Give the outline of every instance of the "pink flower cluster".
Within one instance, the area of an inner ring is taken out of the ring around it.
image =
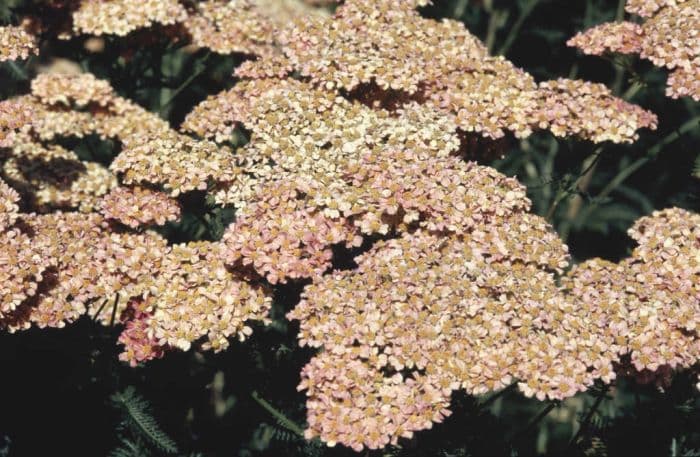
[[[579,48],[587,54],[600,55],[606,52],[612,52],[628,54],[637,54],[659,66],[672,70],[668,80],[667,95],[676,98],[688,96],[696,100],[700,100],[700,31],[700,2],[696,0],[680,1],[630,0],[625,7],[628,12],[647,18],[641,25],[633,22],[605,23],[578,34],[568,41],[569,45]]]
[[[567,264],[566,249],[543,220],[516,210],[499,217],[486,215],[483,223],[460,235],[447,236],[418,231],[378,244],[357,259],[358,269],[326,275],[305,288],[302,300],[288,316],[300,321],[300,344],[323,349],[303,370],[300,389],[308,391],[308,437],[320,436],[327,444],[342,443],[357,450],[381,448],[443,419],[449,412],[450,394],[458,388],[477,395],[502,388],[516,381],[523,394],[543,399],[564,399],[590,387],[596,379],[611,383],[618,373],[636,375],[642,380],[667,379],[671,370],[692,367],[700,360],[700,338],[696,335],[700,319],[700,215],[673,208],[639,220],[629,232],[640,244],[631,257],[618,265],[595,258],[571,269],[557,286],[557,276]]]
[[[133,228],[145,225],[163,225],[167,222],[176,220],[180,217],[181,209],[179,203],[163,192],[155,191],[146,188],[136,187],[132,188],[126,187],[117,187],[101,199],[99,206],[101,212],[106,218],[115,220]]]
[[[564,79],[539,83],[502,57],[489,56],[484,45],[457,22],[425,19],[415,9],[427,0],[346,0],[333,16],[315,14],[290,24],[285,12],[271,19],[262,15],[258,1],[203,1],[187,12],[178,2],[86,1],[73,14],[75,32],[123,34],[153,24],[183,23],[194,43],[221,53],[243,53],[258,56],[237,69],[241,83],[204,101],[188,115],[181,131],[113,91],[109,84],[90,75],[42,74],[32,82],[31,93],[0,104],[0,245],[0,327],[12,331],[33,325],[59,327],[86,314],[106,324],[123,323],[121,359],[134,365],[163,355],[169,349],[187,350],[194,344],[217,351],[251,335],[250,321],[269,323],[273,284],[300,279],[312,279],[288,318],[300,322],[299,343],[320,350],[303,369],[300,387],[308,396],[308,436],[360,450],[382,448],[446,418],[455,389],[479,395],[517,383],[524,395],[562,400],[588,388],[597,380],[609,383],[620,373],[663,378],[673,369],[692,366],[700,359],[700,216],[675,208],[641,219],[629,233],[640,243],[630,258],[617,264],[595,259],[568,269],[568,250],[544,219],[531,215],[525,187],[493,169],[465,160],[475,140],[493,144],[509,132],[521,138],[538,129],[594,141],[633,142],[640,128],[657,126],[655,115],[616,98],[602,85]],[[179,218],[177,198],[194,191],[207,193],[215,202],[236,207],[236,218],[220,241],[171,244],[146,226]],[[57,141],[92,134],[115,140],[122,149],[109,167],[83,161]],[[647,27],[619,26],[619,36],[594,49],[645,50]],[[332,271],[334,249],[370,245],[351,270]],[[687,9],[698,1],[690,0],[659,8],[657,29],[692,24],[694,13],[663,19],[671,7]],[[239,125],[252,132],[250,141],[235,152],[225,143]],[[657,57],[675,59],[694,44],[672,44],[673,51]]]

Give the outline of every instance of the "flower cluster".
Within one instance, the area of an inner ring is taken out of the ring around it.
[[[616,264],[598,260],[587,261],[573,269],[564,283],[567,293],[573,297],[581,314],[589,316],[586,321],[588,330],[597,333],[607,342],[619,345],[619,353],[629,355],[632,367],[640,374],[662,372],[667,368],[689,367],[700,361],[700,339],[697,332],[700,327],[700,215],[675,208],[656,212],[639,220],[628,232],[639,244],[630,258]]]
[[[133,228],[146,225],[163,225],[167,222],[177,220],[180,216],[181,211],[179,203],[164,193],[137,186],[133,188],[127,187],[117,187],[100,200],[100,211],[106,218],[115,220]]]
[[[656,116],[615,97],[602,85],[566,79],[540,82],[502,57],[489,56],[485,46],[458,22],[425,19],[415,10],[428,0],[346,0],[333,16],[314,14],[299,19],[299,7],[287,1],[270,18],[261,13],[264,0],[203,1],[188,10],[176,1],[84,0],[72,16],[76,33],[125,35],[136,28],[181,23],[195,44],[219,52],[257,56],[235,70],[242,80],[232,88],[201,103],[187,116],[181,130],[115,93],[109,84],[90,75],[41,74],[31,83],[31,93],[0,103],[0,245],[0,327],[12,331],[33,325],[60,327],[86,313],[105,324],[123,323],[121,359],[133,365],[200,343],[203,349],[224,350],[234,336],[241,341],[251,335],[250,321],[267,323],[273,297],[269,285],[310,278],[301,300],[287,317],[300,322],[299,344],[320,350],[303,369],[300,389],[307,391],[308,436],[358,449],[380,448],[444,420],[455,389],[479,395],[517,382],[524,395],[561,400],[623,373],[660,378],[700,360],[700,216],[676,208],[641,219],[629,232],[639,245],[630,258],[616,264],[598,259],[568,269],[568,250],[543,218],[528,214],[531,204],[522,185],[492,168],[466,160],[473,141],[493,141],[508,134],[523,138],[538,129],[595,141],[630,142],[641,127],[655,128]],[[220,240],[173,244],[147,227],[178,219],[182,202],[193,192],[236,209],[236,218]],[[676,7],[685,13],[675,23],[682,29],[696,19],[687,2],[633,8],[656,15],[642,26],[620,25],[618,36],[590,49],[647,52],[649,31],[671,27],[672,19],[656,19]],[[60,140],[89,135],[114,140],[120,150],[109,166],[81,159]],[[343,248],[363,248],[350,269],[332,271],[335,251]],[[694,42],[687,40],[657,58],[682,70],[681,47],[687,55]],[[239,125],[250,132],[250,141],[235,152],[225,143]]]
[[[83,0],[78,8],[72,13],[73,25],[73,31],[77,34],[86,34],[101,35],[105,34],[123,36],[137,29],[150,27],[154,24],[170,25],[184,21],[187,17],[187,12],[178,0]]]
[[[263,9],[258,7],[255,2],[248,0],[234,0],[230,1],[208,0],[197,4],[198,13],[190,16],[184,24],[192,38],[193,44],[210,49],[215,52],[222,54],[239,53],[257,55],[267,55],[274,54],[275,32],[275,24],[266,17]]]
[[[223,262],[222,245],[204,242],[168,247],[164,238],[154,232],[128,233],[114,226],[97,213],[86,214],[57,212],[44,215],[17,213],[17,194],[3,184],[0,189],[3,229],[1,237],[5,248],[0,256],[0,277],[3,285],[0,306],[0,326],[10,331],[28,328],[32,324],[42,327],[61,327],[87,313],[105,323],[123,322],[126,326],[120,341],[126,348],[121,358],[133,364],[160,356],[168,348],[187,349],[202,337],[206,337],[205,349],[222,350],[228,346],[227,337],[237,336],[241,341],[252,332],[246,321],[255,320],[266,322],[271,302],[270,293],[252,277],[229,270]]]
[[[151,29],[156,26],[165,27],[169,36],[190,40],[195,46],[204,47],[221,54],[238,53],[254,56],[262,55],[271,56],[277,54],[275,30],[293,18],[311,15],[321,15],[325,13],[323,2],[303,2],[299,0],[209,0],[188,3],[177,0],[78,0],[71,2],[66,2],[57,7],[56,15],[65,15],[68,21],[60,27],[59,38],[69,38],[75,35],[113,35],[123,37],[137,31]],[[14,37],[10,43],[18,41]]]
[[[303,370],[300,389],[307,389],[308,437],[319,436],[328,443],[339,442],[357,449],[383,447],[441,420],[447,414],[451,391],[462,388],[475,395],[504,387],[517,378],[542,376],[539,372],[526,372],[520,367],[529,361],[528,350],[551,333],[551,312],[562,304],[551,271],[558,271],[567,264],[567,249],[540,218],[494,203],[484,207],[480,223],[459,235],[446,236],[421,230],[405,234],[397,239],[378,243],[369,251],[356,259],[357,270],[335,272],[316,281],[305,289],[302,300],[288,317],[300,320],[300,344],[324,348]],[[570,395],[569,389],[561,393],[559,384],[551,381],[540,388],[550,396]],[[526,198],[520,197],[522,205],[527,205]]]
[[[160,271],[148,285],[149,295],[144,305],[151,311],[145,322],[149,334],[160,345],[188,350],[192,343],[203,337],[208,338],[203,348],[219,351],[228,347],[228,338],[235,335],[242,341],[253,332],[246,324],[246,320],[258,320],[266,322],[271,300],[269,292],[262,286],[254,284],[254,279],[229,270],[223,262],[220,243],[199,242],[173,246],[162,260]]]
[[[487,137],[499,138],[509,131],[519,136],[527,136],[535,129],[551,129],[562,135],[575,135],[595,141],[629,142],[635,139],[635,130],[645,127],[655,128],[655,116],[615,98],[603,86],[592,88],[581,82],[546,82],[538,85],[531,76],[501,57],[489,56],[486,47],[459,22],[446,20],[439,22],[421,17],[413,8],[417,2],[400,2],[393,0],[370,2],[356,0],[345,2],[332,18],[322,18],[300,21],[282,34],[283,50],[293,67],[313,82],[328,88],[339,88],[349,91],[362,91],[364,86],[375,84],[386,91],[398,91],[455,117],[460,129],[469,132],[478,132]],[[582,114],[571,110],[573,99],[586,109]],[[604,119],[597,118],[595,107],[603,107]]]
[[[4,148],[11,147],[15,140],[17,132],[25,130],[25,126],[29,124],[33,116],[33,111],[30,106],[11,100],[0,101],[0,148]]]
[[[232,181],[239,173],[231,158],[231,152],[208,141],[198,141],[174,131],[164,120],[114,93],[108,83],[88,74],[75,75],[41,74],[32,83],[32,94],[11,100],[12,108],[21,107],[18,114],[29,117],[29,124],[21,126],[17,116],[6,110],[0,111],[0,122],[5,127],[3,145],[8,147],[9,154],[2,163],[2,170],[5,177],[15,182],[33,208],[43,211],[53,208],[78,208],[85,212],[95,209],[99,199],[117,186],[117,177],[100,163],[80,161],[76,155],[57,144],[48,143],[67,137],[82,137],[92,134],[116,140],[121,144],[121,152],[111,164],[111,171],[121,175],[124,184],[160,186],[173,196],[195,189],[206,189],[210,180],[226,182]],[[172,219],[176,214],[171,203],[157,206],[165,212],[155,219]]]
[[[689,96],[696,100],[700,100],[700,37],[698,33],[700,26],[700,4],[697,0],[679,1],[630,1],[625,5],[628,12],[644,16],[646,19],[641,25],[633,22],[604,23],[578,34],[569,40],[568,44],[581,49],[586,54],[600,55],[606,52],[637,54],[659,66],[672,70],[668,80],[667,95],[674,98]]]
[[[668,378],[669,370],[692,366],[700,360],[700,338],[696,337],[700,313],[700,215],[672,208],[639,220],[629,232],[640,244],[631,258],[616,264],[595,258],[573,268],[557,287],[556,276],[567,264],[566,248],[540,218],[517,211],[505,211],[502,216],[485,215],[483,222],[464,234],[445,237],[420,230],[386,242],[380,242],[357,259],[357,270],[333,272],[306,287],[301,301],[288,317],[301,321],[300,344],[323,349],[303,370],[300,388],[308,391],[308,437],[320,436],[327,444],[342,443],[355,449],[383,447],[441,420],[447,415],[451,391],[461,388],[474,395],[498,390],[517,380],[522,393],[539,398],[564,399],[590,387],[596,379],[609,383],[618,372],[646,378]]]
[[[232,160],[230,150],[224,147],[220,148],[208,141],[198,141],[172,131],[167,131],[162,135],[149,138],[142,138],[143,142],[127,144],[109,167],[121,176],[123,182],[130,185],[135,184],[149,183],[161,186],[169,192],[171,196],[177,197],[180,193],[198,189],[206,191],[209,180],[224,182],[232,179],[237,172]]]
[[[9,245],[22,241],[27,245],[38,248],[35,252],[20,252],[25,257],[3,265],[3,270],[19,271],[28,276],[33,274],[35,283],[26,288],[25,297],[20,303],[15,303],[12,313],[0,319],[2,326],[12,330],[26,328],[33,323],[40,327],[61,327],[85,313],[96,301],[117,295],[128,298],[142,293],[141,281],[153,274],[166,247],[164,239],[152,233],[146,233],[138,235],[113,232],[100,215],[56,212],[44,215],[20,214],[13,229],[4,234]],[[21,267],[30,263],[43,262],[44,270]]]
[[[0,62],[11,60],[26,59],[32,54],[38,54],[36,38],[20,26],[0,26]]]

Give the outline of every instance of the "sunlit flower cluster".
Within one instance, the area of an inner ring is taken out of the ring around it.
[[[188,14],[178,0],[83,0],[77,10],[73,11],[73,29],[76,34],[111,35],[124,36],[137,29],[149,27],[155,24],[170,25],[184,21]]]
[[[239,53],[257,55],[268,55],[274,53],[275,33],[275,24],[266,17],[266,11],[258,7],[255,1],[247,0],[208,0],[197,4],[198,12],[187,19],[185,26],[192,37],[192,41],[195,45],[208,48],[221,54]]]
[[[413,8],[416,2],[400,2],[384,0],[379,2],[349,1],[339,8],[333,18],[319,18],[300,21],[280,35],[284,52],[298,72],[325,88],[340,88],[352,92],[375,84],[385,91],[397,91],[414,100],[428,104],[455,117],[460,128],[468,132],[478,132],[487,137],[499,138],[509,131],[519,136],[527,136],[535,129],[553,129],[561,135],[575,135],[594,141],[630,142],[636,138],[636,130],[644,127],[655,128],[656,117],[616,98],[602,88],[592,91],[580,82],[551,82],[538,85],[531,76],[501,57],[489,56],[486,47],[459,22],[447,20],[437,21],[421,17]],[[569,110],[574,99],[588,108],[583,116]],[[605,119],[590,116],[600,106]],[[586,103],[596,102],[586,106],[581,98],[582,92],[588,92]]]
[[[85,313],[99,301],[116,295],[127,298],[140,295],[143,291],[141,282],[155,273],[159,258],[163,255],[166,247],[164,239],[152,233],[134,234],[113,232],[102,218],[96,214],[65,213],[57,212],[48,215],[21,214],[14,229],[8,232],[16,234],[16,240],[26,238],[28,243],[40,250],[29,255],[22,261],[3,265],[3,269],[18,270],[29,276],[31,268],[22,268],[23,264],[40,260],[50,265],[37,279],[35,286],[27,288],[27,298],[17,305],[11,314],[1,319],[2,325],[11,331],[30,327],[32,323],[40,327],[62,327]]]
[[[630,22],[606,23],[580,33],[571,39],[567,44],[579,48],[586,54],[600,55],[606,52],[637,54],[659,66],[672,70],[668,80],[667,95],[674,98],[689,96],[696,100],[700,100],[700,16],[700,0],[678,1],[674,0],[664,1],[647,1],[628,1],[626,8],[628,12],[638,14],[647,18],[642,24]]]
[[[248,320],[268,321],[267,315],[271,305],[271,295],[263,286],[255,284],[252,278],[228,269],[222,260],[221,247],[218,243],[199,242],[172,246],[163,258],[158,275],[148,281],[145,301],[139,305],[140,321],[126,328],[127,335],[121,341],[125,343],[126,359],[133,361],[141,361],[145,359],[143,352],[139,347],[144,345],[177,348],[187,350],[202,337],[206,338],[202,348],[219,351],[228,347],[228,338],[235,337],[242,341],[253,332],[247,324]],[[142,334],[144,338],[135,338],[135,332]]]
[[[0,62],[7,61],[11,61],[21,59],[26,59],[32,54],[38,54],[36,38],[20,26],[0,26]]]
[[[598,260],[591,260],[575,267],[565,280],[565,286],[583,315],[591,316],[591,324],[597,323],[597,333],[607,340],[620,345],[620,353],[629,355],[632,367],[642,376],[669,368],[689,367],[700,361],[700,339],[697,332],[700,327],[700,215],[674,208],[655,213],[638,221],[628,232],[639,244],[630,258],[616,264]]]
[[[174,132],[166,132],[163,136],[146,139],[141,143],[125,145],[122,151],[111,164],[110,168],[121,176],[123,182],[130,185],[135,184],[148,183],[160,185],[174,197],[184,192],[195,190],[206,190],[210,180],[225,182],[232,179],[236,171],[229,148],[218,147],[213,143],[206,141],[197,141]]]
[[[660,9],[668,6],[673,7],[685,3],[686,0],[627,0],[625,7],[625,10],[630,13],[644,17],[648,17],[653,15]]]

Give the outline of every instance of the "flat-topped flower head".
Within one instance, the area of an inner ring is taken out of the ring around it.
[[[450,396],[453,390],[464,389],[475,395],[506,387],[516,378],[525,379],[542,375],[525,367],[535,335],[552,336],[555,316],[550,315],[563,303],[552,274],[567,265],[567,251],[545,222],[536,216],[516,213],[506,216],[488,215],[469,232],[447,236],[423,231],[407,233],[396,239],[380,242],[356,259],[358,270],[332,272],[305,288],[301,301],[288,317],[300,321],[300,344],[323,349],[304,369],[300,388],[308,391],[309,437],[319,436],[326,442],[339,442],[355,449],[383,447],[417,431],[427,429],[447,415]],[[542,386],[543,392],[553,398],[561,394],[557,387]],[[387,424],[375,430],[370,426],[377,423]],[[575,386],[574,391],[584,390],[585,386]]]
[[[625,7],[625,10],[630,13],[645,17],[651,16],[664,7],[673,7],[684,4],[686,0],[627,0]]]
[[[61,327],[93,309],[102,310],[100,315],[93,316],[108,322],[112,313],[97,305],[98,301],[119,296],[123,308],[131,297],[137,297],[145,293],[146,280],[155,274],[166,249],[165,239],[154,233],[131,234],[114,232],[101,216],[96,214],[64,213],[59,212],[45,215],[26,214],[21,216],[23,230],[27,230],[31,243],[42,247],[42,257],[50,260],[52,267],[49,274],[45,274],[36,292],[17,306],[13,320],[4,324],[11,330],[27,328],[32,324],[42,327]]]
[[[162,186],[172,197],[176,197],[182,193],[194,190],[206,190],[210,181],[221,182],[231,181],[238,172],[232,158],[230,148],[220,147],[209,141],[198,141],[170,130],[161,135],[143,139],[142,143],[126,144],[110,166],[111,170],[120,175],[122,182],[128,185],[150,184]]]
[[[257,4],[257,2],[250,0],[207,0],[196,4],[196,13],[190,15],[185,23],[185,27],[191,36],[193,44],[210,49],[216,53],[225,54],[237,53],[255,55],[269,55],[275,52],[274,47],[276,32],[275,24]]]
[[[636,131],[642,128],[656,128],[656,117],[599,89],[593,98],[588,90],[583,90],[580,82],[557,81],[538,85],[531,76],[501,57],[489,56],[486,47],[459,22],[447,20],[439,21],[423,18],[413,8],[425,2],[378,2],[351,1],[340,6],[332,18],[321,18],[299,21],[281,34],[284,52],[293,67],[321,88],[342,89],[351,92],[375,85],[385,91],[398,91],[404,93],[407,99],[427,104],[455,118],[457,125],[466,132],[476,132],[489,138],[499,138],[509,131],[520,137],[528,136],[534,129],[550,129],[559,135],[576,136],[593,141],[632,142],[636,137]],[[575,103],[587,109],[582,113],[557,108]],[[570,123],[574,124],[570,130],[563,127]]]
[[[4,176],[12,181],[16,189],[24,195],[28,207],[38,211],[45,212],[54,209],[79,209],[84,212],[95,210],[99,198],[117,186],[117,178],[99,163],[81,161],[76,154],[57,145],[46,147],[31,141],[16,140],[9,155],[0,168]]]
[[[568,274],[563,283],[566,293],[573,298],[581,315],[598,316],[591,322],[597,322],[597,328],[586,327],[610,344],[618,345],[618,357],[613,358],[623,373],[631,373],[646,381],[667,379],[668,370],[691,367],[700,361],[700,339],[696,336],[700,325],[700,215],[676,208],[656,212],[636,222],[628,233],[640,244],[629,258],[618,264],[594,259],[577,266]],[[623,364],[622,355],[628,356],[631,367]]]
[[[111,35],[124,36],[135,30],[150,27],[155,24],[172,25],[184,21],[187,17],[187,12],[178,0],[82,0],[79,6],[72,14],[74,34]]]
[[[38,75],[31,83],[31,93],[42,103],[48,105],[55,105],[80,108],[90,104],[96,104],[102,107],[114,102],[116,95],[107,81],[99,79],[89,73],[75,75],[55,73],[44,73]]]
[[[131,343],[142,344],[143,338],[133,338],[134,331],[146,336],[154,347],[167,347],[188,350],[193,343],[205,337],[202,348],[217,351],[225,350],[229,346],[228,338],[235,337],[242,342],[253,332],[247,321],[268,322],[268,314],[271,304],[271,295],[263,286],[255,284],[250,278],[228,269],[222,260],[221,245],[209,241],[174,245],[162,259],[159,271],[149,282],[145,300],[140,306],[140,321],[127,326],[126,335],[120,340],[125,346],[125,358],[135,362],[144,360],[143,351],[137,347],[132,347]],[[153,351],[148,354],[156,355],[158,351]]]
[[[674,99],[687,96],[700,101],[700,28],[700,1],[696,0],[679,1],[675,0],[629,0],[626,6],[627,11],[643,16],[647,19],[641,24],[625,21],[602,24],[580,33],[569,40],[568,45],[581,49],[585,54],[601,55],[607,52],[630,54],[637,54],[659,66],[671,70],[668,80],[666,94]]]

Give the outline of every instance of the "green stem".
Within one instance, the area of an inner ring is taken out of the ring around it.
[[[119,294],[118,292],[115,296],[115,300],[113,306],[111,318],[110,323],[110,327],[113,327],[115,322],[116,316],[119,300]]]
[[[11,67],[14,72],[24,80],[28,80],[28,75],[26,70],[26,66],[25,64],[25,68],[20,67],[15,61],[7,61],[6,64],[10,67]]]
[[[94,324],[94,322],[96,322],[100,314],[103,310],[108,302],[108,301],[106,298],[95,313],[92,320]]]
[[[173,91],[170,95],[161,105],[159,109],[161,116],[164,114],[166,108],[174,101],[176,97],[190,85],[194,80],[207,70],[207,66],[203,66],[203,67],[196,71],[186,80],[177,88]],[[201,62],[204,63],[207,61],[210,56],[210,53],[207,53],[203,58]]]
[[[530,0],[522,9],[516,21],[510,31],[504,43],[499,50],[498,55],[505,55],[509,50],[517,37],[522,26],[538,4],[540,0]]]
[[[635,81],[627,90],[622,96],[622,98],[628,101],[637,94],[637,93],[643,86],[643,84],[639,81]]]
[[[453,11],[453,17],[456,19],[461,19],[463,15],[469,0],[458,0],[455,5]]]
[[[551,222],[554,216],[556,210],[560,203],[573,194],[577,192],[585,191],[587,186],[579,185],[582,183],[590,182],[603,149],[602,147],[598,147],[584,162],[583,169],[581,173],[572,185],[557,194],[545,217],[547,220]]]
[[[553,401],[548,404],[530,421],[526,427],[519,432],[515,434],[511,442],[515,443],[519,441],[524,437],[544,419],[554,408],[558,406],[558,402]]]
[[[279,422],[279,424],[288,429],[299,436],[303,438],[304,436],[304,432],[303,428],[298,425],[294,422],[288,418],[281,412],[279,411],[264,399],[260,397],[256,390],[251,393],[251,397],[262,407]]]
[[[581,175],[576,184],[576,189],[579,192],[586,192],[592,181],[602,151],[602,147],[598,147],[583,163]],[[562,223],[561,227],[559,231],[561,238],[565,243],[571,230],[572,224],[582,207],[584,201],[580,194],[576,194],[569,205],[566,219]]]
[[[478,406],[483,409],[488,408],[491,404],[504,395],[512,391],[517,387],[517,383],[513,383],[500,391],[492,395],[482,403]]]
[[[660,154],[664,147],[672,143],[685,134],[696,128],[700,122],[700,116],[696,116],[684,124],[679,128],[664,138],[649,149],[646,155],[638,159],[622,170],[606,185],[582,214],[581,217],[585,219],[598,204],[603,199],[609,195],[629,177],[646,164]]]

